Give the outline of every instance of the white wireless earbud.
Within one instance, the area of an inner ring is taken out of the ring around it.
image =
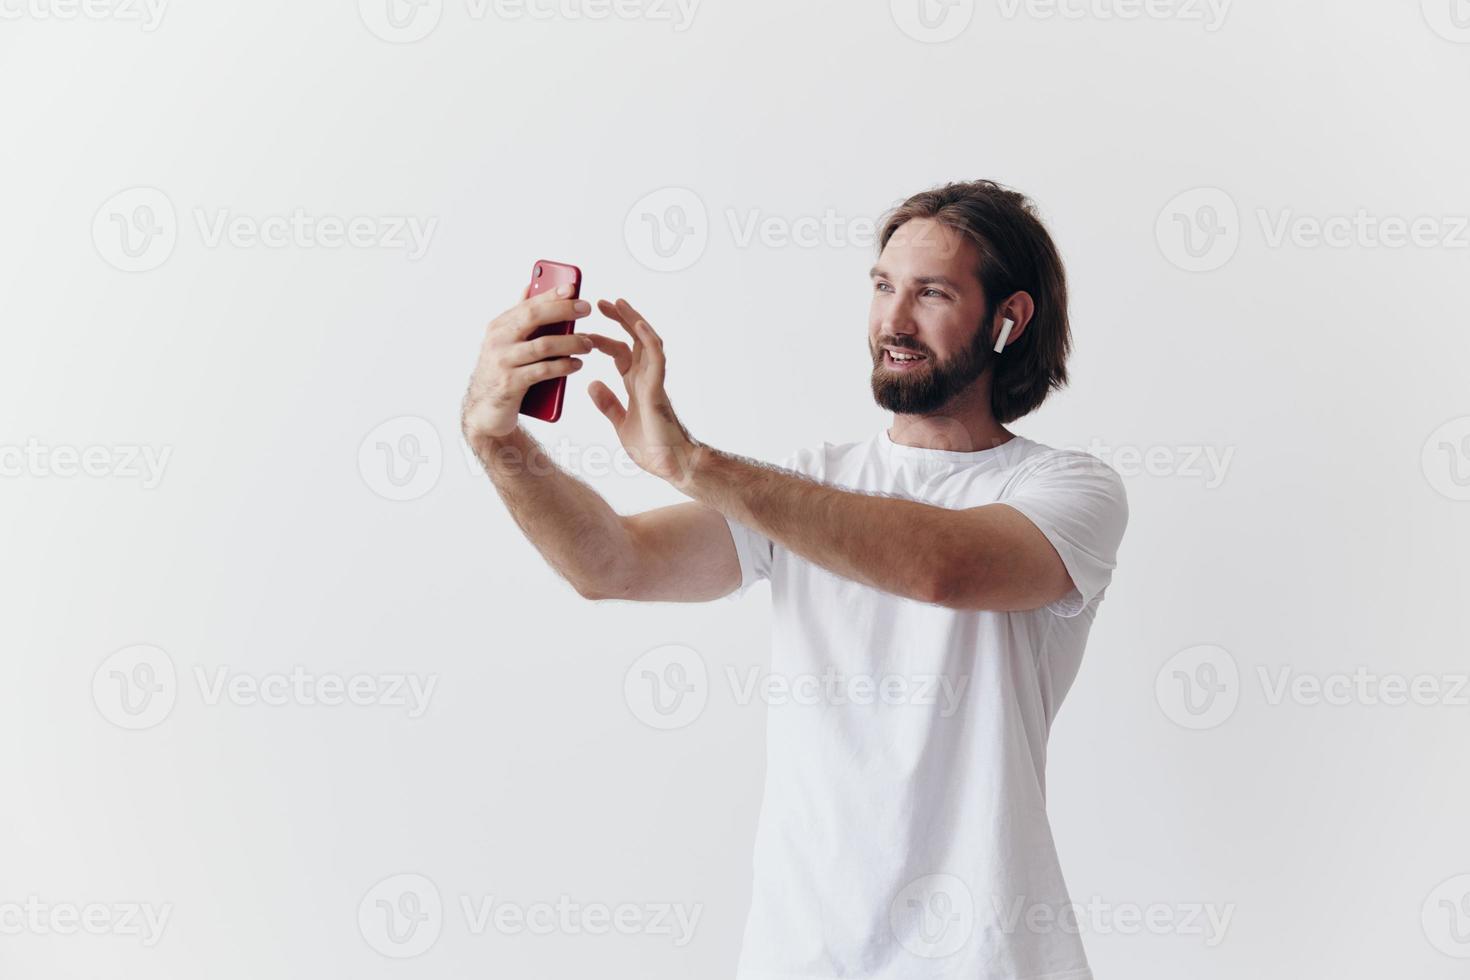
[[[1002,352],[1005,345],[1014,326],[1014,320],[1007,318],[1003,320],[1002,329],[994,349],[996,353]]]

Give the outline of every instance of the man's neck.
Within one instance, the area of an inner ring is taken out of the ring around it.
[[[975,452],[997,447],[1013,439],[1015,435],[990,419],[987,424],[967,424],[952,417],[941,415],[920,416],[895,414],[888,432],[890,439],[896,444],[915,447],[960,452]]]

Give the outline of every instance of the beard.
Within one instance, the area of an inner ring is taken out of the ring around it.
[[[978,379],[990,365],[994,350],[986,342],[986,331],[978,328],[970,346],[946,360],[938,361],[928,349],[922,347],[916,342],[891,338],[884,343],[925,355],[922,366],[899,373],[887,367],[881,343],[876,349],[870,348],[874,361],[871,383],[874,398],[880,407],[898,414],[930,414],[939,410]]]

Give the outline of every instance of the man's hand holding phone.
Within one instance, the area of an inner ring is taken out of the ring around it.
[[[466,438],[473,447],[481,440],[506,436],[516,429],[521,406],[527,390],[538,382],[565,377],[581,368],[583,361],[577,356],[593,350],[594,335],[572,334],[531,337],[541,326],[580,319],[591,312],[590,303],[572,297],[573,287],[568,285],[533,297],[528,285],[519,303],[496,318],[487,326],[478,359],[463,403],[462,426]]]
[[[664,387],[665,363],[663,341],[637,310],[624,300],[599,302],[598,309],[628,332],[632,345],[597,333],[545,333],[548,326],[575,322],[591,313],[591,305],[577,297],[578,284],[565,283],[553,290],[535,293],[535,281],[524,290],[520,302],[489,323],[462,407],[462,429],[470,446],[477,449],[483,440],[505,437],[514,432],[525,409],[526,392],[539,383],[565,378],[583,367],[581,356],[595,349],[612,357],[627,392],[627,408],[605,384],[593,381],[588,390],[595,405],[611,421],[622,445],[639,467],[679,487],[688,477],[699,445],[678,421]]]

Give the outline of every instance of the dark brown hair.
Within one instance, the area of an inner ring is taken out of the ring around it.
[[[967,236],[978,248],[981,258],[976,272],[985,296],[986,312],[980,336],[987,339],[997,306],[1014,292],[1023,291],[1031,295],[1036,309],[1021,337],[992,359],[991,405],[994,418],[1004,425],[1039,408],[1051,390],[1067,384],[1066,361],[1071,349],[1065,274],[1061,258],[1050,236],[1036,214],[1036,207],[1025,195],[989,180],[952,183],[913,195],[885,216],[878,242],[880,254],[898,227],[913,219],[929,218]]]

